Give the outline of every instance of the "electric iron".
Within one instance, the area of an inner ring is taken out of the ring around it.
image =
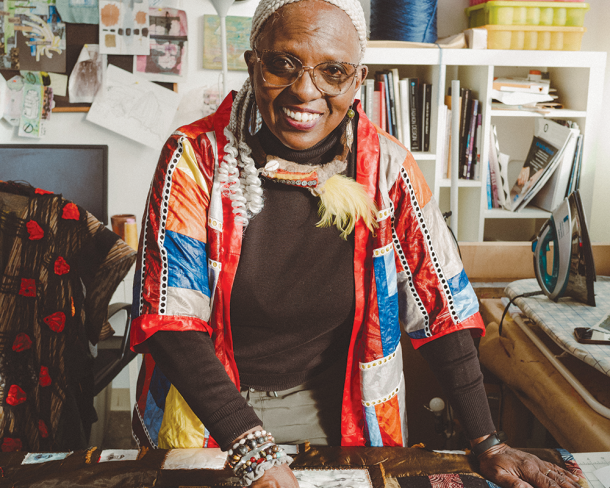
[[[552,213],[551,218],[544,224],[532,245],[536,278],[542,290],[551,300],[558,301],[560,297],[569,296],[580,302],[590,305],[595,307],[594,282],[596,278],[592,250],[581,200],[577,190],[568,196]]]

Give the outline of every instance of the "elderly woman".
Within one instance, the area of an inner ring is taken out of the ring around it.
[[[413,158],[404,147],[368,121],[354,97],[368,70],[360,64],[366,45],[366,28],[359,0],[262,0],[254,14],[250,50],[245,54],[250,76],[239,93],[228,96],[215,114],[176,131],[167,141],[154,177],[144,219],[136,280],[131,344],[135,351],[146,353],[138,385],[140,391],[134,415],[134,433],[140,444],[163,448],[217,446],[227,450],[236,474],[252,486],[298,486],[279,444],[304,442],[332,445],[402,446],[408,443],[400,336],[403,329],[437,374],[461,420],[485,475],[504,486],[572,487],[576,485],[568,472],[506,446],[496,432],[491,420],[471,333],[481,334],[484,329],[473,293],[439,210]]]

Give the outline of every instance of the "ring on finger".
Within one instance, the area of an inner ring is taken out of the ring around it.
[[[549,474],[552,470],[553,469],[548,469],[545,474],[545,476],[548,476]]]

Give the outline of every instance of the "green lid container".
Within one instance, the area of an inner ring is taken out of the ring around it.
[[[588,3],[572,2],[542,2],[520,1],[491,1],[486,3],[467,8],[465,11],[469,19],[469,28],[490,25],[513,25],[536,26],[583,27],[585,14],[590,8]]]

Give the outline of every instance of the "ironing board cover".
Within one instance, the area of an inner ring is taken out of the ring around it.
[[[610,377],[610,346],[604,345],[581,344],[574,339],[573,330],[577,327],[586,327],[594,325],[610,312],[610,277],[598,277],[595,284],[596,308],[586,305],[569,298],[561,299],[556,303],[543,295],[526,298],[517,298],[514,303],[522,310],[525,315],[536,323],[563,349]],[[511,299],[521,294],[541,290],[535,278],[512,282],[505,290],[506,295]]]

